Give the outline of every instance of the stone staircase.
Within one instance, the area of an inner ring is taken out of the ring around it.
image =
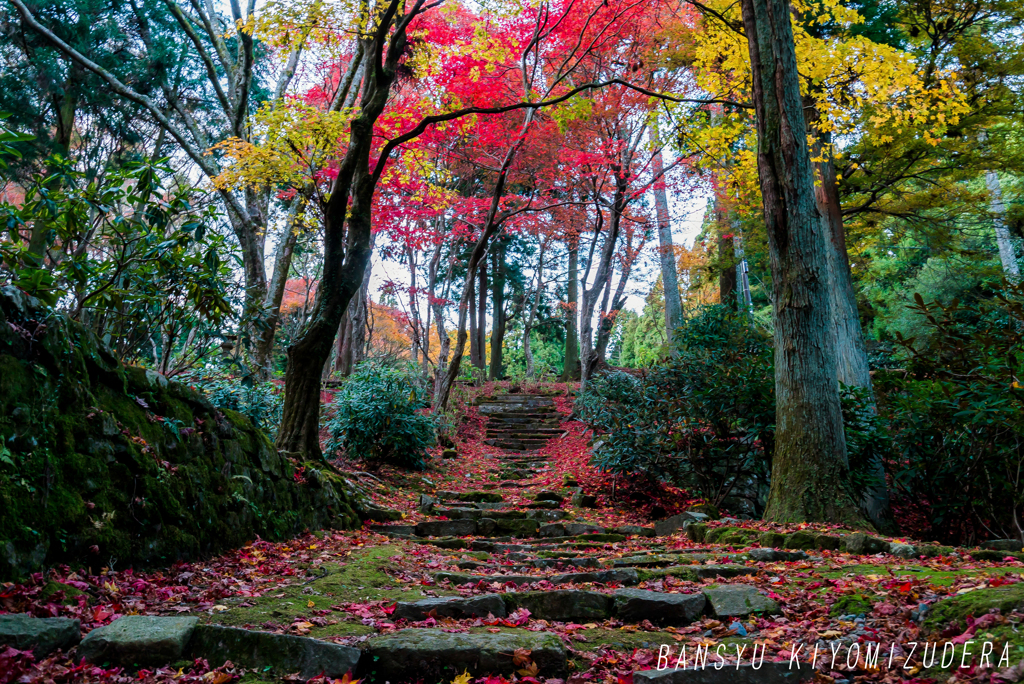
[[[541,448],[550,440],[560,435],[563,431],[560,427],[560,417],[551,398],[536,395],[524,394],[507,394],[482,399],[477,403],[480,413],[488,417],[485,444],[511,452],[521,453],[535,451]],[[518,458],[510,457],[509,462],[516,464],[527,464],[533,462],[530,458]]]

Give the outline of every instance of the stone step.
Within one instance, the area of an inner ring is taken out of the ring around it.
[[[538,676],[551,678],[564,676],[567,670],[566,650],[557,635],[549,633],[455,633],[440,629],[406,629],[366,641],[358,675],[362,679],[372,675],[375,681],[407,682],[416,681],[450,681],[466,670],[473,677],[496,674],[510,675],[524,666],[512,662],[517,653],[528,652],[530,660],[538,666]]]
[[[555,585],[565,584],[598,583],[615,583],[628,586],[638,584],[640,580],[636,571],[629,568],[599,570],[591,572],[569,573],[539,576],[531,575],[479,575],[444,572],[435,573],[434,578],[436,582],[449,581],[454,585],[477,584],[481,582],[490,583],[525,585],[545,580]]]
[[[519,451],[536,450],[541,448],[547,444],[548,440],[513,440],[485,439],[484,444],[500,448]]]
[[[494,612],[504,610],[508,615],[520,608],[526,608],[534,619],[585,622],[615,618],[624,623],[637,623],[647,619],[660,626],[683,626],[691,623],[703,615],[719,618],[744,618],[756,613],[768,615],[779,614],[779,605],[751,585],[736,584],[702,588],[699,592],[684,594],[659,592],[629,588],[618,589],[609,594],[584,590],[512,591],[474,597],[451,597],[398,605],[394,616],[409,615],[425,619],[430,613],[429,607],[437,617],[477,617],[486,609],[497,617],[502,616]],[[563,584],[571,581],[592,582],[592,579],[571,580],[566,578],[589,578],[602,572],[555,575],[550,577],[501,575],[485,578],[455,573],[436,573],[435,580],[470,578],[469,583],[484,581],[524,585],[546,579],[554,584]],[[617,571],[603,571],[607,575]]]
[[[815,671],[806,665],[802,667],[791,667],[788,662],[775,662],[765,661],[762,657],[756,665],[749,660],[749,653],[745,662],[739,664],[731,663],[719,670],[713,666],[718,660],[713,656],[701,666],[697,666],[674,668],[680,654],[679,648],[670,649],[668,666],[660,670],[656,669],[637,671],[633,673],[632,680],[634,684],[794,684],[815,678]],[[692,648],[687,662],[693,662]]]
[[[485,412],[489,419],[489,424],[495,422],[521,423],[538,422],[561,422],[560,415],[553,409],[532,409],[528,411],[508,411],[503,409],[498,411]]]
[[[526,519],[511,519],[482,517],[478,520],[470,519],[460,519],[443,521],[437,520],[418,523],[415,527],[415,535],[421,537],[458,537],[474,535],[488,537],[509,535],[526,538],[535,536],[540,526],[538,520]]]

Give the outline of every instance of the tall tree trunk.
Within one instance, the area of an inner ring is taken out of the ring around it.
[[[579,311],[578,295],[579,281],[578,266],[579,244],[578,235],[569,246],[568,256],[567,306],[566,317],[563,368],[560,380],[565,383],[578,378],[579,366],[579,335],[577,326]]]
[[[488,293],[487,260],[482,258],[479,265],[477,291],[478,302],[477,307],[477,326],[478,346],[479,354],[476,360],[476,367],[482,371],[486,368],[487,362],[486,337],[487,322],[486,317],[487,297]]]
[[[818,181],[815,187],[816,202],[823,218],[828,244],[829,303],[832,322],[836,340],[837,366],[837,380],[844,385],[863,388],[867,393],[873,409],[874,405],[873,387],[848,256],[843,218],[835,169],[830,142],[825,135],[812,130],[814,144],[813,155],[818,161],[814,163]],[[872,474],[878,483],[866,490],[860,500],[861,509],[878,529],[889,529],[892,525],[889,498],[883,462],[879,459],[872,465]],[[814,117],[818,113],[813,106],[805,109]]]
[[[305,205],[305,199],[300,195],[293,200],[278,242],[273,273],[263,307],[267,314],[256,345],[255,363],[264,377],[268,377],[273,369],[273,348],[275,335],[281,319],[280,310],[284,296],[298,234],[296,220]]]
[[[735,265],[735,259],[732,236],[726,234],[719,237],[718,242],[718,249],[720,269],[719,276],[719,300],[720,304],[735,312],[737,301],[737,269]]]
[[[621,215],[625,206],[625,198],[627,187],[627,181],[616,173],[616,185],[613,202],[610,211],[609,227],[601,253],[601,258],[595,276],[594,284],[591,288],[584,287],[580,326],[581,367],[580,386],[581,393],[585,389],[591,372],[597,365],[596,350],[594,346],[593,318],[597,305],[598,298],[606,288],[610,286],[611,264],[615,252],[621,221]]]
[[[682,324],[682,304],[679,290],[677,269],[667,197],[662,154],[656,125],[652,130],[654,145],[658,148],[653,157],[653,173],[657,179],[653,186],[653,191],[658,225],[660,265],[664,292],[665,310],[666,341],[670,344],[677,328]]]
[[[990,212],[993,218],[993,224],[1003,271],[1006,278],[1012,283],[1018,283],[1020,279],[1020,270],[1011,238],[1006,222],[1005,216],[1006,212],[1002,197],[1001,185],[997,172],[989,170],[985,174],[986,185],[990,198]]]
[[[471,304],[469,319],[470,359],[471,366],[476,369],[482,365],[481,359],[482,353],[480,342],[480,337],[477,333],[477,329],[478,321],[476,313],[476,277],[475,273],[467,273],[467,282],[468,288],[467,295]]]
[[[504,262],[508,243],[502,239],[497,245],[493,253],[492,302],[493,313],[492,318],[491,348],[489,368],[489,380],[499,380],[503,378],[503,344],[507,322],[505,310],[505,299],[504,295],[506,270]]]
[[[526,377],[530,380],[535,379],[535,370],[530,338],[543,293],[543,282],[544,260],[547,243],[542,237],[540,241],[537,271],[537,284],[534,292],[534,296],[524,323],[523,346],[526,368]]]
[[[425,361],[426,353],[423,343],[423,332],[419,315],[416,279],[416,267],[417,267],[414,250],[407,246],[406,250],[407,254],[407,261],[410,271],[409,307],[410,311],[410,322],[412,330],[413,363],[418,364],[419,358],[419,354],[422,353]]]
[[[815,200],[813,179],[788,1],[784,0],[741,0],[742,17],[749,48],[758,137],[758,165],[774,290],[773,301],[777,420],[775,449],[766,519],[776,521],[817,521],[860,524],[863,520],[847,489],[848,465],[836,370],[835,338],[831,331],[828,286],[828,239]]]

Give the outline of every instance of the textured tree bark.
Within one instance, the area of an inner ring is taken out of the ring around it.
[[[682,323],[682,305],[678,282],[678,277],[665,182],[663,178],[664,173],[662,153],[659,148],[653,158],[653,174],[659,179],[654,182],[653,191],[658,225],[660,266],[664,291],[665,309],[666,341],[670,343],[676,330]],[[654,145],[659,146],[657,127],[653,127]]]
[[[507,319],[505,310],[505,278],[506,274],[504,262],[507,248],[507,243],[503,240],[497,244],[493,253],[492,302],[492,318],[491,349],[489,363],[489,380],[499,380],[503,378],[503,343],[506,330]]]
[[[836,371],[835,337],[831,331],[828,286],[828,237],[815,201],[812,166],[806,136],[806,123],[800,91],[789,5],[785,0],[741,0],[742,16],[749,49],[758,136],[758,165],[774,290],[773,302],[777,420],[771,487],[764,518],[775,521],[818,521],[863,524],[863,520],[847,489],[848,466]]]
[[[563,368],[560,379],[563,383],[578,379],[579,367],[579,336],[577,324],[579,311],[578,300],[579,275],[578,270],[579,247],[578,238],[569,245],[568,256],[567,307],[566,316]]]

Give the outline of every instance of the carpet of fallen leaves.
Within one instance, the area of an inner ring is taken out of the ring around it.
[[[841,660],[818,674],[819,682],[927,682],[920,651],[910,654],[907,645],[925,639],[918,617],[941,598],[1020,582],[1024,564],[1010,556],[1001,562],[979,562],[966,553],[910,561],[885,554],[867,557],[821,550],[811,560],[755,563],[756,575],[694,582],[667,575],[642,582],[639,588],[672,593],[693,593],[711,584],[752,584],[780,604],[782,616],[725,621],[705,617],[684,628],[659,628],[646,621],[627,625],[612,619],[597,623],[554,623],[534,618],[523,608],[504,618],[396,620],[394,599],[346,601],[315,610],[313,601],[289,621],[246,625],[254,629],[313,636],[357,646],[371,636],[407,628],[439,627],[450,632],[515,629],[556,633],[570,650],[574,668],[568,680],[538,679],[528,653],[517,654],[519,670],[513,677],[456,678],[455,684],[505,684],[512,682],[555,684],[631,683],[633,670],[652,668],[665,648],[671,648],[673,664],[680,647],[725,646],[725,660],[735,662],[739,648],[752,644],[764,649],[766,661],[787,661],[796,653],[805,660],[816,642],[882,644],[884,654],[893,643],[907,667],[869,668],[859,652],[850,668]],[[310,534],[279,544],[258,540],[245,547],[202,562],[182,563],[160,570],[53,568],[20,584],[0,584],[0,612],[78,618],[84,633],[126,615],[197,615],[207,620],[263,597],[284,596],[283,590],[317,580],[324,564],[343,564],[358,551],[387,545],[395,550],[383,571],[411,601],[427,596],[552,589],[548,571],[516,569],[515,574],[538,575],[535,583],[518,586],[497,581],[458,586],[433,581],[435,571],[460,571],[456,563],[469,557],[458,552],[386,537],[364,530]],[[499,449],[484,444],[485,419],[472,405],[465,405],[456,460],[433,459],[429,468],[421,473],[350,463],[338,463],[376,502],[402,511],[410,521],[424,519],[417,506],[422,491],[476,491],[490,484],[510,502],[525,504],[536,491],[560,487],[568,475],[598,498],[598,509],[573,509],[577,520],[606,525],[650,522],[652,513],[669,515],[695,502],[684,492],[663,486],[617,482],[588,465],[590,434],[582,423],[572,420],[570,386],[547,386],[546,391],[564,417],[562,434],[541,450],[549,465],[529,481],[493,482]],[[254,676],[233,664],[198,661],[136,672],[85,664],[62,652],[38,662],[29,653],[8,648],[0,651],[0,684],[48,682],[167,682],[225,684]],[[960,645],[998,628],[1021,629],[1024,614],[1013,612],[969,617],[966,624],[951,624],[940,636]],[[952,682],[1012,682],[1024,675],[1024,667],[983,668],[973,665],[941,676]],[[735,549],[695,544],[681,533],[657,540],[667,552],[703,553],[696,562],[719,564]],[[592,549],[598,560],[609,561],[649,551],[654,539],[633,538]],[[871,609],[856,615],[830,615],[832,604],[849,596],[867,597]],[[317,630],[347,622],[370,628],[361,635],[322,635]],[[833,529],[824,525],[786,526],[746,520],[740,525],[763,530]],[[610,593],[619,587],[613,583],[557,586]],[[497,552],[486,563],[497,567],[511,565],[514,561]],[[482,387],[484,393],[500,391],[500,384]],[[335,684],[318,677],[310,684]],[[601,644],[627,642],[627,647]]]

